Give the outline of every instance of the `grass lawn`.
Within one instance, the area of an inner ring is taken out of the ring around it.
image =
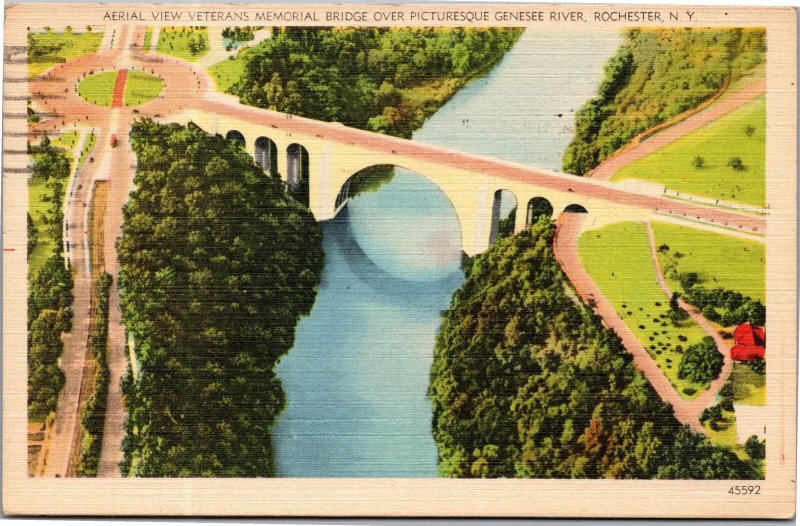
[[[195,61],[207,53],[209,44],[208,35],[206,28],[176,27],[166,27],[161,29],[157,46],[157,52],[174,56],[189,61]],[[193,53],[190,49],[190,42],[197,42],[198,40],[202,41],[201,49]]]
[[[237,82],[244,73],[247,61],[247,57],[250,48],[246,48],[229,58],[213,65],[207,69],[214,80],[219,92],[227,92],[233,84]]]
[[[716,430],[712,427],[710,422],[705,422],[703,426],[707,432],[709,438],[712,443],[730,448],[741,460],[749,460],[749,457],[745,451],[744,446],[738,443],[735,415],[733,411],[728,411],[722,410],[723,419],[716,422]]]
[[[151,45],[152,41],[153,29],[152,27],[147,27],[146,29],[144,41],[143,46],[143,51],[145,52],[149,52]]]
[[[665,253],[659,252],[659,259],[663,269],[670,263],[674,263],[678,272],[696,272],[701,280],[700,284],[709,288],[720,287],[736,291],[765,303],[765,245],[759,242],[693,228],[666,223],[653,222],[652,226],[657,245],[667,244],[670,250]],[[669,287],[678,292],[682,291],[680,284],[667,276]],[[682,257],[675,257],[676,252],[680,253]]]
[[[56,65],[79,56],[94,53],[98,50],[103,37],[103,33],[86,32],[82,33],[74,32],[57,33],[51,32],[47,33],[28,33],[28,68],[29,78],[34,78]]]
[[[91,132],[87,136],[84,144],[84,148],[81,150],[78,167],[80,169],[83,165],[90,154],[97,141],[97,133]]]
[[[79,138],[80,134],[77,130],[73,130],[73,131],[61,133],[58,137],[56,137],[51,140],[51,144],[54,146],[63,148],[67,150],[72,150],[77,142]]]
[[[678,378],[678,370],[683,351],[690,345],[697,343],[707,334],[689,318],[676,326],[668,319],[669,299],[658,285],[654,266],[651,257],[645,226],[640,223],[627,222],[612,225],[584,233],[579,240],[579,252],[582,263],[620,316],[648,351],[683,398],[692,399],[708,387]]]
[[[110,107],[113,101],[113,93],[117,75],[117,71],[109,71],[88,76],[78,84],[77,90],[79,95],[86,100],[99,106]]]
[[[705,126],[688,134],[655,152],[624,167],[612,177],[612,182],[632,178],[663,184],[670,190],[719,200],[744,203],[761,207],[765,206],[765,127],[766,121],[765,100],[763,96]],[[727,164],[734,157],[740,157],[745,169],[737,171]],[[705,164],[702,168],[696,168],[694,162],[699,155]]]
[[[43,265],[45,261],[53,255],[55,248],[55,242],[52,236],[48,233],[48,229],[42,220],[41,214],[46,213],[49,207],[49,203],[42,202],[41,197],[50,195],[50,191],[46,186],[44,179],[40,178],[32,178],[28,183],[29,213],[33,219],[34,225],[38,231],[38,241],[34,250],[28,257],[29,273],[32,276],[36,274]]]
[[[766,405],[766,379],[765,375],[753,372],[748,365],[740,363],[734,363],[730,379],[733,387],[733,401],[739,404],[763,406]]]
[[[138,106],[146,103],[156,98],[163,89],[164,85],[163,81],[158,77],[139,71],[129,71],[126,79],[123,98],[125,106]]]

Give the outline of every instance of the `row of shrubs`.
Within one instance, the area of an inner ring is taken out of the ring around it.
[[[81,423],[85,433],[82,444],[81,459],[78,469],[79,476],[93,477],[97,475],[99,465],[108,393],[108,384],[110,375],[107,361],[108,337],[109,295],[113,277],[107,273],[103,273],[96,282],[95,289],[96,304],[94,324],[90,338],[90,346],[96,365],[94,379],[94,389],[82,412]]]
[[[723,326],[737,325],[748,322],[758,326],[764,326],[766,319],[766,308],[761,302],[738,292],[722,288],[710,288],[694,285],[685,290],[684,298],[689,303],[700,309],[704,317]]]

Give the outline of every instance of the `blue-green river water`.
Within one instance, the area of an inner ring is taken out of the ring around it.
[[[437,454],[431,431],[432,410],[427,395],[433,346],[442,311],[448,307],[451,296],[463,280],[460,264],[460,228],[451,204],[438,187],[420,174],[397,169],[394,178],[377,191],[355,196],[335,219],[321,223],[326,266],[312,313],[298,324],[295,346],[276,368],[289,402],[273,432],[278,476],[307,477],[432,477],[437,475]],[[556,170],[572,134],[575,110],[595,93],[604,64],[621,42],[615,33],[527,31],[489,76],[465,87],[416,132],[413,140]]]

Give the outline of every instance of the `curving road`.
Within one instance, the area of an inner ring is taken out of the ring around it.
[[[766,92],[766,79],[761,79],[736,92],[725,96],[705,109],[690,116],[676,124],[665,129],[637,144],[637,145],[607,159],[585,176],[597,180],[608,180],[618,171],[628,164],[644,157],[686,135],[739,108],[760,96]]]

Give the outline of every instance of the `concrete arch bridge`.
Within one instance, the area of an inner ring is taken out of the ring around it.
[[[638,187],[598,181],[459,152],[384,135],[242,105],[227,97],[208,97],[201,109],[192,109],[171,117],[170,121],[184,123],[193,122],[208,132],[222,135],[241,145],[268,174],[280,174],[292,192],[305,202],[319,221],[331,219],[347,203],[349,180],[354,174],[375,165],[394,165],[419,173],[434,182],[451,201],[460,224],[462,249],[471,256],[484,251],[496,234],[500,218],[500,201],[512,195],[517,203],[513,229],[520,232],[540,214],[586,213],[582,231],[621,221],[646,221],[663,214],[665,220],[701,222],[704,228],[734,229],[758,236],[765,235],[766,221],[763,217],[666,198],[646,185]]]

